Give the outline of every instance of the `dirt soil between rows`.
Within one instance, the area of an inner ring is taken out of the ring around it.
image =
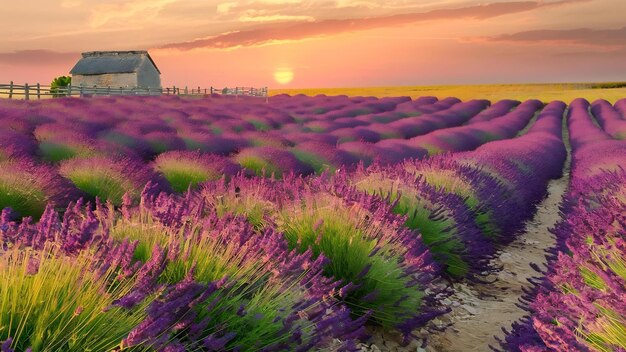
[[[448,326],[444,331],[435,333],[423,331],[420,335],[427,337],[427,347],[421,348],[422,341],[417,340],[404,347],[399,346],[400,338],[395,334],[377,329],[371,329],[372,338],[370,343],[361,345],[362,351],[406,351],[429,352],[483,352],[490,351],[489,345],[498,347],[497,337],[504,338],[503,328],[510,330],[512,324],[527,313],[516,305],[523,294],[523,288],[532,286],[527,279],[541,275],[531,268],[532,262],[544,270],[546,263],[546,250],[555,245],[555,238],[549,231],[560,219],[559,206],[568,186],[570,169],[566,167],[563,178],[551,181],[548,186],[548,195],[539,205],[534,218],[527,223],[525,231],[512,243],[500,249],[494,261],[496,266],[501,266],[502,270],[494,274],[495,283],[483,283],[459,282],[453,284],[454,294],[443,302],[453,310],[451,312],[434,320],[433,324],[442,328]]]

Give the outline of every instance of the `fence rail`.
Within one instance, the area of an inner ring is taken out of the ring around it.
[[[134,88],[124,87],[82,86],[52,87],[48,85],[35,84],[31,85],[27,83],[20,85],[14,84],[12,80],[9,84],[0,84],[0,96],[8,96],[9,99],[22,98],[26,100],[68,96],[78,96],[83,97],[97,95],[168,95],[191,96],[208,96],[213,94],[239,96],[268,97],[268,87],[259,88],[249,87],[230,87],[218,88],[214,87],[206,88],[173,87],[159,88],[142,88],[138,87]]]

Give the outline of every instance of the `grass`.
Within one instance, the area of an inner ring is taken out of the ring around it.
[[[320,156],[316,154],[309,152],[301,150],[296,149],[292,149],[291,152],[297,159],[313,168],[316,174],[319,174],[323,172],[330,172],[332,173],[336,171],[336,167]]]
[[[243,350],[251,351],[281,341],[287,344],[292,330],[299,329],[294,326],[287,330],[281,317],[285,318],[286,310],[297,305],[306,298],[306,289],[299,284],[300,275],[280,276],[277,269],[284,258],[268,259],[268,247],[263,247],[259,234],[249,233],[240,237],[238,222],[219,224],[190,220],[188,224],[179,229],[163,225],[156,220],[143,208],[131,218],[116,218],[110,232],[118,240],[137,240],[138,245],[134,254],[135,259],[145,262],[151,257],[151,249],[156,245],[180,250],[180,254],[169,261],[159,279],[163,283],[175,284],[183,280],[191,271],[195,280],[201,283],[209,283],[227,276],[232,285],[219,290],[219,300],[214,301],[212,297],[199,305],[197,321],[210,318],[207,334],[227,327],[228,331],[237,333],[229,344],[235,344]],[[303,320],[296,323],[302,330],[304,342],[308,340],[313,327],[310,322]],[[245,306],[245,314],[237,313]],[[256,236],[248,239],[244,236]],[[306,275],[306,269],[301,275]]]
[[[433,254],[435,259],[443,265],[447,273],[455,277],[463,277],[469,273],[469,265],[460,254],[464,252],[464,245],[450,229],[456,228],[454,222],[451,217],[436,219],[432,217],[432,209],[436,207],[414,189],[397,180],[385,178],[378,174],[374,173],[358,181],[355,185],[358,189],[371,194],[375,194],[390,199],[399,199],[394,209],[394,213],[408,216],[405,225],[411,229],[418,229],[424,242],[429,248]]]
[[[31,216],[37,219],[41,216],[45,209],[48,199],[41,187],[37,186],[37,181],[35,176],[21,172],[17,173],[7,172],[0,172],[0,210],[8,206],[22,216]],[[10,162],[0,166],[4,166],[11,167]]]
[[[277,178],[282,178],[282,170],[275,165],[264,159],[257,156],[251,155],[240,155],[235,156],[235,161],[244,168],[254,172],[255,175],[260,176],[268,176],[273,175]]]
[[[482,230],[484,235],[491,237],[497,235],[499,231],[493,219],[493,215],[491,211],[482,206],[480,200],[476,191],[468,181],[463,179],[455,172],[451,170],[426,168],[416,169],[410,163],[405,166],[407,171],[417,176],[422,176],[426,182],[436,188],[441,189],[448,193],[452,193],[457,195],[463,199],[468,208],[472,210],[475,214],[475,220],[477,224]]]
[[[319,94],[334,95],[391,97],[392,96],[410,96],[414,98],[424,96],[435,96],[439,98],[456,97],[462,100],[477,99],[488,99],[492,101],[504,99],[526,100],[531,99],[536,99],[546,102],[556,100],[561,100],[568,103],[577,98],[584,98],[590,101],[602,98],[613,103],[618,100],[626,97],[626,84],[622,82],[616,83],[562,83],[540,84],[499,84],[465,85],[412,86],[372,87],[350,88],[313,88],[291,89],[270,89],[270,95],[285,94],[293,95],[298,94],[315,95]]]
[[[21,189],[15,186],[15,184],[9,184],[0,179],[0,209],[3,209],[8,206],[22,216],[31,216],[37,219],[42,215],[46,205],[47,199],[43,192],[35,188],[29,188]]]
[[[113,279],[117,274],[115,268],[111,268],[101,276],[98,270],[92,270],[96,263],[91,254],[85,251],[76,257],[67,257],[59,254],[53,245],[40,250],[13,248],[5,252],[0,260],[0,277],[3,283],[0,288],[0,342],[12,337],[11,348],[17,351],[23,351],[30,347],[34,351],[102,351],[115,349],[119,343],[146,315],[142,306],[129,311],[112,305],[114,300],[129,292],[132,287],[132,280],[120,281],[115,285],[106,286],[103,277]],[[38,269],[33,273],[33,261],[38,264]]]
[[[259,230],[269,223],[275,223],[278,230],[282,232],[292,248],[302,252],[310,248],[315,256],[322,254],[331,260],[325,268],[325,274],[343,280],[344,284],[351,282],[361,286],[357,289],[350,292],[344,300],[357,316],[373,309],[372,320],[384,326],[394,326],[405,319],[420,306],[424,293],[417,287],[406,287],[409,277],[403,277],[403,264],[397,254],[400,250],[397,243],[392,241],[391,236],[382,236],[395,230],[390,222],[376,217],[368,210],[358,204],[348,204],[341,198],[328,194],[323,194],[296,197],[290,201],[267,201],[269,190],[279,193],[286,191],[267,184],[267,189],[242,186],[231,187],[228,191],[221,188],[206,191],[208,203],[215,207],[219,217],[231,213],[242,215]],[[368,266],[370,271],[363,272]],[[379,247],[375,254],[371,252]]]
[[[166,160],[156,164],[155,168],[164,176],[171,186],[174,191],[181,193],[185,192],[190,188],[194,189],[198,188],[199,184],[208,180],[214,180],[219,179],[222,175],[216,173],[191,160]]]
[[[372,313],[371,319],[383,326],[390,327],[401,323],[406,317],[406,313],[419,309],[424,294],[419,288],[406,286],[411,279],[405,275],[400,266],[401,261],[399,257],[394,255],[393,244],[380,237],[377,232],[393,230],[377,220],[370,221],[372,214],[355,204],[348,206],[339,198],[321,195],[316,198],[295,203],[281,211],[278,221],[278,227],[292,246],[302,252],[311,247],[315,256],[322,254],[331,260],[325,268],[326,275],[359,285],[357,289],[349,293],[344,300],[356,315],[363,315],[370,309]],[[373,250],[377,247],[381,249],[374,254]]]
[[[250,187],[241,187],[237,186],[233,188],[217,189],[221,193],[209,192],[203,192],[203,195],[208,199],[211,206],[215,208],[216,213],[221,217],[225,216],[230,213],[238,215],[244,216],[247,220],[255,229],[260,230],[269,225],[267,219],[275,216],[279,210],[277,205],[270,201],[266,200],[262,189],[257,189]]]
[[[59,142],[55,142],[47,140],[40,142],[39,146],[39,150],[43,159],[47,161],[55,163],[78,156],[81,157],[85,157],[92,156],[96,154],[94,150],[90,150],[87,146],[77,146],[66,144]]]
[[[203,169],[195,167],[192,165],[188,165],[184,168],[163,168],[160,170],[172,187],[174,191],[181,193],[185,192],[190,187],[193,189],[197,188],[199,184],[209,179],[210,175]]]
[[[138,192],[130,182],[126,181],[124,176],[118,174],[114,171],[106,169],[94,169],[82,168],[65,172],[67,173],[64,176],[71,180],[74,185],[79,189],[93,197],[97,197],[104,201],[109,200],[115,205],[121,205],[124,194],[128,192],[138,196]]]

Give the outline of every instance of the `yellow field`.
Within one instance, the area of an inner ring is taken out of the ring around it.
[[[613,103],[618,100],[626,97],[626,88],[591,88],[595,83],[567,83],[563,84],[509,84],[475,85],[422,86],[373,87],[357,88],[322,88],[300,89],[270,89],[270,96],[284,93],[292,95],[299,94],[313,95],[322,94],[331,95],[368,96],[384,97],[389,96],[409,96],[413,97],[428,96],[435,96],[439,98],[456,97],[462,100],[475,99],[488,99],[492,101],[503,99],[513,99],[517,100],[538,99],[546,102],[554,100],[561,100],[568,103],[573,99],[582,97],[590,101],[602,98]]]

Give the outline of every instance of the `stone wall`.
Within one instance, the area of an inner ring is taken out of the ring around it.
[[[72,87],[78,87],[82,85],[88,87],[98,86],[99,87],[103,87],[120,88],[118,87],[128,88],[137,87],[137,73],[119,73],[115,74],[86,75],[74,75],[72,78]]]

